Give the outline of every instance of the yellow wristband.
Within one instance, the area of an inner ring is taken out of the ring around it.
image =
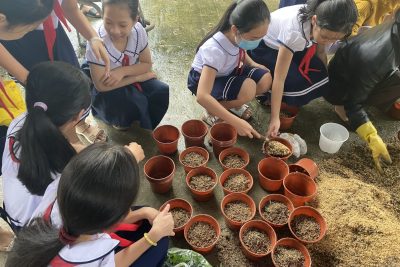
[[[152,246],[157,246],[157,243],[151,240],[146,232],[145,234],[144,232],[144,237],[148,243]]]

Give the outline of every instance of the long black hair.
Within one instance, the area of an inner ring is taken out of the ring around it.
[[[265,22],[270,20],[270,12],[267,6],[263,0],[234,0],[230,5],[225,12],[217,25],[204,37],[197,47],[196,51],[198,51],[201,46],[216,33],[220,31],[224,32],[228,31],[233,24],[237,27],[239,32],[246,33],[250,31]]]
[[[307,0],[307,4],[299,10],[299,19],[301,23],[304,23],[311,20],[311,19],[315,14],[317,17],[317,25],[323,29],[326,29],[331,31],[336,32],[344,33],[348,35],[352,32],[353,27],[357,20],[358,15],[357,8],[353,0]]]
[[[104,13],[104,7],[107,5],[112,5],[123,4],[128,6],[130,13],[130,17],[135,21],[137,20],[139,4],[139,1],[137,0],[102,0],[102,5],[103,15]]]
[[[90,82],[86,75],[77,68],[62,62],[44,62],[35,66],[28,75],[26,89],[26,96],[27,114],[23,126],[16,134],[16,141],[12,152],[19,157],[19,163],[18,178],[30,192],[35,195],[43,195],[47,187],[53,180],[52,174],[61,173],[69,160],[77,153],[59,129],[60,126],[77,117],[81,111],[87,109],[90,105]],[[36,102],[41,102],[47,105],[47,111],[40,107],[33,107]]]
[[[87,147],[74,157],[66,167],[61,175],[57,195],[57,200],[63,224],[62,228],[67,234],[76,238],[83,234],[90,235],[102,232],[110,228],[123,219],[127,214],[136,197],[140,182],[138,166],[134,157],[127,148],[104,143],[99,143]],[[49,263],[65,245],[59,238],[59,230],[41,218],[37,218],[30,225],[23,228],[17,236],[13,249],[8,257],[6,266],[48,266]]]
[[[0,13],[6,16],[7,21],[9,27],[20,25],[28,25],[43,20],[50,14],[53,9],[54,2],[59,0],[0,0]]]

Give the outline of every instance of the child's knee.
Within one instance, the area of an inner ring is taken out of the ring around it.
[[[259,95],[265,93],[271,89],[272,85],[272,76],[270,72],[264,74],[262,78],[261,78],[257,84],[256,94]]]
[[[238,95],[237,100],[242,101],[246,103],[249,102],[254,99],[254,98],[256,94],[256,85],[255,81],[249,78],[246,78],[241,87],[240,91]]]

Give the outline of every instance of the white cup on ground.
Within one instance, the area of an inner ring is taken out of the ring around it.
[[[324,123],[320,128],[320,135],[319,146],[322,151],[328,153],[333,154],[339,151],[340,148],[344,142],[348,140],[349,136],[349,133],[347,129],[343,126],[339,124],[335,123]]]

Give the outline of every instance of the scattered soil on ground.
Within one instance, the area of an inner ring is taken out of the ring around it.
[[[170,211],[173,217],[174,221],[174,228],[178,228],[184,225],[190,218],[190,214],[187,210],[180,208],[172,208]]]
[[[248,178],[243,174],[232,174],[227,178],[223,184],[224,187],[230,191],[235,192],[241,192],[247,190],[249,187],[249,183],[250,185]]]
[[[231,168],[242,168],[246,163],[244,159],[240,156],[236,154],[230,154],[224,158],[222,162],[226,167]]]
[[[300,215],[295,217],[291,223],[291,227],[294,232],[300,239],[308,241],[312,241],[317,239],[320,235],[320,226],[316,220],[312,217],[303,215]]]
[[[264,143],[264,151],[268,154],[272,156],[280,157],[284,157],[290,154],[290,150],[288,147],[281,143],[277,141],[269,141]]]
[[[270,241],[268,236],[266,233],[255,228],[250,228],[248,231],[243,234],[243,242],[248,249],[254,253],[260,254],[264,254],[267,253],[270,248]]]
[[[277,267],[300,267],[304,266],[304,263],[305,259],[303,255],[300,251],[296,249],[283,246],[278,246],[275,251],[274,254],[274,260],[277,265]]]
[[[262,215],[269,221],[275,224],[284,224],[288,222],[288,219],[290,214],[289,210],[285,204],[281,202],[275,201],[269,201],[265,206],[263,209],[263,213]]]
[[[238,222],[244,222],[250,219],[252,214],[251,215],[251,210],[249,206],[245,203],[241,201],[232,201],[234,202],[227,203],[224,209],[224,211],[227,217],[232,220]]]
[[[206,158],[199,154],[200,153],[193,152],[189,152],[191,153],[186,154],[182,161],[183,164],[190,167],[195,168],[200,166],[206,162]]]
[[[216,232],[215,231],[212,227],[212,226],[207,223],[203,222],[196,222],[189,228],[188,233],[188,241],[193,245],[197,247],[201,247],[202,248],[210,246],[217,238]]]
[[[191,177],[189,184],[191,188],[198,191],[206,191],[210,189],[215,185],[215,181],[213,181],[212,177],[211,177],[207,175],[200,175]]]

